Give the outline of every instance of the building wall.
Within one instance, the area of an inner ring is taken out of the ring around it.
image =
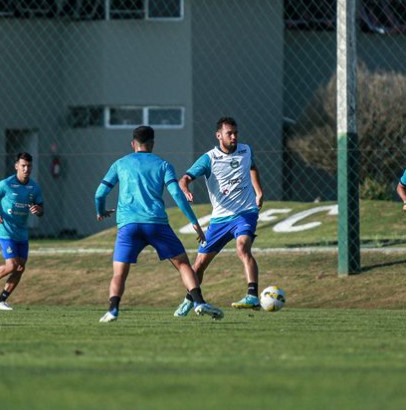
[[[260,0],[205,0],[192,3],[193,95],[193,110],[194,148],[196,156],[210,149],[216,144],[215,135],[215,125],[218,118],[225,115],[234,117],[239,125],[240,141],[252,145],[259,168],[273,177],[263,179],[266,199],[276,199],[282,196],[282,140],[283,72],[283,17],[282,1],[265,2]],[[207,195],[201,183],[197,193],[201,201],[207,202]]]
[[[73,105],[159,105],[185,106],[185,128],[173,130],[156,130],[155,153],[163,156],[173,164],[178,174],[184,171],[186,165],[192,161],[193,155],[192,122],[192,78],[190,36],[190,18],[189,7],[186,7],[184,20],[179,22],[163,23],[137,20],[105,21],[94,23],[80,23],[64,43],[64,48],[70,49],[80,42],[88,47],[76,61],[64,61],[64,92],[67,100]],[[99,228],[94,215],[94,193],[100,181],[113,161],[131,151],[130,143],[132,129],[118,130],[99,128],[71,129],[65,131],[68,168],[79,172],[85,178],[79,182],[85,186],[86,197],[80,199],[83,206],[83,215],[79,218],[72,214],[67,215],[65,224],[79,231],[83,231],[81,227],[86,226],[92,231]],[[68,194],[76,189],[76,173],[71,175],[67,169],[64,187],[67,208],[77,206],[77,198]],[[77,146],[85,143],[90,156],[86,159],[73,156]],[[113,209],[116,191],[107,200]],[[104,227],[114,224],[114,218],[105,222]],[[87,69],[76,70],[77,64],[85,65]],[[165,198],[169,205],[173,203],[171,199],[166,193]],[[182,156],[177,150],[182,146]],[[91,51],[92,58],[89,62],[88,56]],[[88,73],[88,77],[84,77],[81,73]],[[88,171],[91,163],[92,172]],[[83,92],[77,93],[77,88]]]

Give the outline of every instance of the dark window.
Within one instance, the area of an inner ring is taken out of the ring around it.
[[[336,0],[285,0],[284,7],[284,13],[285,25],[287,29],[310,30],[331,30],[335,29],[336,23]]]
[[[74,107],[69,107],[69,122],[72,128],[84,128],[92,126],[104,126],[104,108],[100,106],[76,106]]]
[[[182,6],[183,0],[148,0],[148,18],[181,18],[183,13]]]

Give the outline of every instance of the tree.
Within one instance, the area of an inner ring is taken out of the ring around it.
[[[406,156],[404,152],[404,148],[406,141],[406,76],[402,74],[393,72],[372,72],[362,63],[358,68],[357,77],[357,121],[360,156],[360,192],[361,198],[370,199],[387,199],[392,196],[393,186],[397,181],[401,172],[406,167]],[[336,175],[337,171],[336,110],[336,75],[334,75],[327,84],[319,88],[305,110],[303,116],[293,128],[291,135],[287,142],[288,148],[297,154],[307,165],[326,171],[332,175]]]

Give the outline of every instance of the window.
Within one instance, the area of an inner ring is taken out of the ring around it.
[[[365,32],[383,34],[406,33],[406,0],[360,0],[359,5],[359,13],[358,17],[361,30]],[[284,14],[285,26],[287,29],[304,30],[334,30],[336,25],[336,8],[337,0],[284,0]]]
[[[132,127],[143,124],[143,108],[135,107],[111,107],[106,109],[106,124],[108,127],[125,128]]]
[[[70,20],[140,19],[179,20],[183,18],[184,0],[21,0],[17,1],[11,0],[0,0],[0,16],[7,16],[21,18],[62,18]]]
[[[284,7],[284,13],[285,25],[287,29],[310,30],[331,30],[335,29],[336,21],[336,0],[285,0]]]
[[[124,129],[133,128],[143,124],[162,129],[181,128],[184,126],[184,107],[160,107],[156,106],[152,107],[146,106],[142,107],[138,106],[75,106],[69,108],[69,123],[72,128],[103,127],[117,129]]]
[[[13,16],[14,12],[14,7],[15,7],[11,0],[0,0],[0,16],[6,17],[9,16]]]
[[[110,19],[141,19],[145,18],[145,13],[144,0],[110,0]]]
[[[104,122],[104,108],[101,106],[77,106],[73,107],[69,107],[69,123],[72,128],[82,128],[96,126],[103,126]]]
[[[183,0],[145,0],[148,4],[148,19],[179,19],[183,17]]]
[[[157,108],[149,107],[148,110],[148,118],[147,123],[152,126],[156,128],[178,128],[183,126],[184,120],[184,108]]]
[[[402,0],[363,0],[360,10],[359,18],[361,30],[365,32],[383,34],[406,33],[406,3]]]

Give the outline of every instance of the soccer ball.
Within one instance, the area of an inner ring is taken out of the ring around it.
[[[262,291],[260,295],[260,300],[261,306],[265,311],[274,312],[279,311],[284,305],[286,301],[285,292],[277,286],[269,286]]]

